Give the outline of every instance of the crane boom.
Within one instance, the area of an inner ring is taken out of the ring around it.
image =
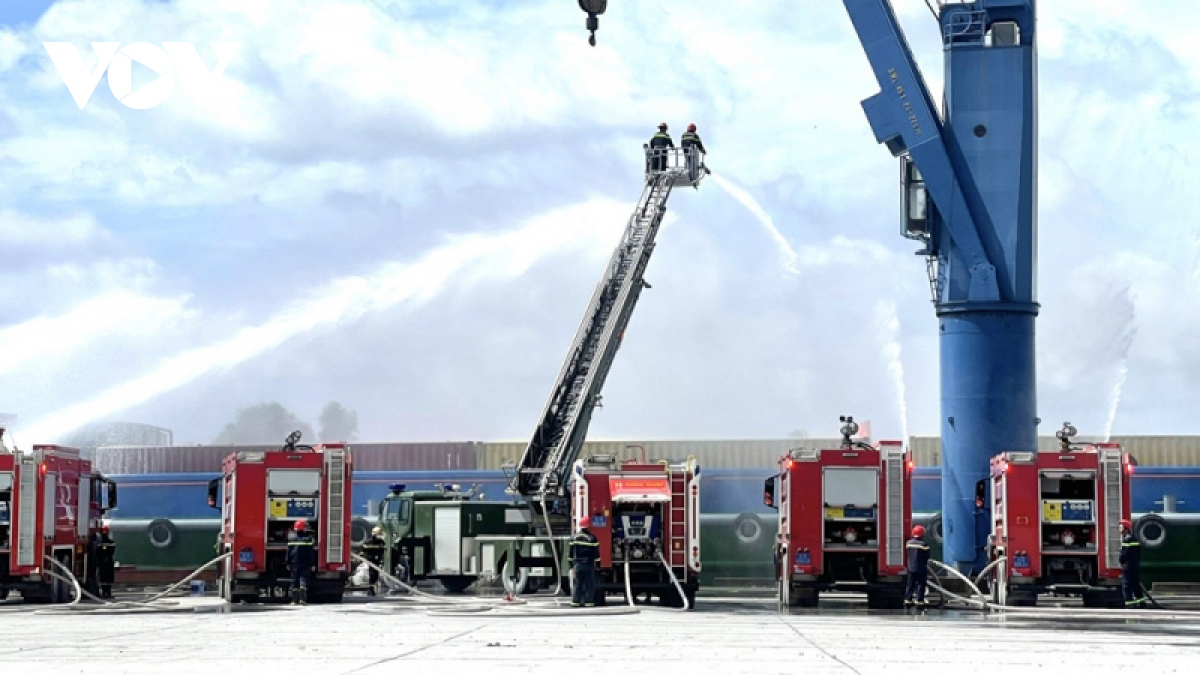
[[[570,468],[580,453],[593,412],[600,400],[601,391],[641,291],[648,286],[643,278],[672,189],[677,186],[697,186],[706,170],[697,170],[698,158],[689,155],[695,149],[647,148],[647,170],[643,191],[637,205],[594,293],[547,402],[537,427],[513,474],[511,490],[527,498],[541,500],[564,495]]]

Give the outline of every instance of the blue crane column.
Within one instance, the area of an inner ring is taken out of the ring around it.
[[[987,503],[976,505],[976,484],[988,476],[990,457],[1007,450],[1036,450],[1035,321],[1038,310],[1036,299],[1036,152],[1037,92],[1035,0],[989,0],[943,5],[938,19],[944,43],[945,69],[944,114],[939,114],[888,0],[843,0],[882,90],[862,104],[877,139],[902,160],[906,192],[905,235],[925,242],[921,254],[930,258],[930,278],[940,330],[942,474],[942,509],[945,562],[965,571],[981,569],[990,521]]]

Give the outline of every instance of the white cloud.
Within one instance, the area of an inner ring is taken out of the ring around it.
[[[602,17],[597,48],[587,46],[582,14],[560,0],[505,4],[460,2],[101,2],[55,5],[28,34],[0,33],[0,182],[12,211],[0,215],[0,237],[40,252],[16,261],[0,296],[12,332],[128,297],[129,308],[176,318],[133,334],[105,331],[80,353],[99,350],[86,376],[71,377],[62,363],[21,367],[39,393],[3,403],[30,418],[94,396],[227,335],[256,336],[293,299],[327,291],[343,300],[321,308],[349,323],[309,342],[289,341],[238,362],[214,409],[288,378],[262,364],[298,362],[335,397],[395,397],[389,377],[403,376],[414,393],[405,410],[377,412],[389,434],[520,436],[541,403],[600,270],[539,256],[534,242],[512,242],[503,268],[458,268],[452,292],[386,325],[367,318],[393,289],[369,273],[470,232],[494,232],[541,215],[563,219],[539,232],[564,250],[588,215],[562,208],[594,200],[627,206],[600,209],[612,240],[636,194],[638,150],[656,122],[699,123],[714,170],[747,188],[779,231],[782,243],[764,237],[761,220],[708,185],[676,196],[651,271],[652,282],[614,372],[601,429],[623,434],[772,436],[802,427],[815,434],[841,411],[878,421],[898,417],[897,386],[904,383],[912,433],[937,433],[937,334],[923,262],[897,234],[896,162],[874,141],[859,103],[879,89],[840,3],[621,0]],[[1200,63],[1189,28],[1200,15],[1194,3],[1165,2],[1153,9],[1113,0],[1081,13],[1069,3],[1040,4],[1040,409],[1049,420],[1065,409],[1085,433],[1106,423],[1108,394],[1127,365],[1115,427],[1126,433],[1165,432],[1151,406],[1181,412],[1200,391],[1200,353],[1191,347],[1200,275],[1197,97]],[[100,40],[194,41],[207,65],[216,62],[207,41],[241,43],[212,102],[199,107],[180,92],[151,112],[124,109],[101,83],[86,110],[78,111],[39,42]],[[941,44],[923,2],[907,2],[897,10],[937,99],[941,86]],[[382,375],[379,361],[406,357],[369,351],[407,330],[421,363]],[[1127,326],[1108,312],[1127,301],[1137,331],[1125,355],[1120,350]],[[780,245],[794,247],[801,276],[779,275]],[[461,392],[460,382],[510,394],[503,403]],[[105,355],[131,353],[138,344],[136,363],[104,368]],[[239,375],[257,366],[268,376],[258,390]],[[342,358],[337,369],[311,357],[317,346]],[[1174,414],[1179,432],[1200,432],[1188,415]],[[168,425],[193,425],[190,415],[166,410]],[[871,317],[895,305],[882,332]],[[899,351],[903,378],[883,365]],[[317,396],[305,382],[293,383],[297,398]],[[340,354],[342,342],[363,345],[363,354]],[[81,213],[57,221],[43,213]],[[462,327],[487,324],[487,336]]]

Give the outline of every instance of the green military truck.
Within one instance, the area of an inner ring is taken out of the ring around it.
[[[476,485],[465,491],[458,485],[443,485],[434,490],[409,491],[402,484],[393,484],[380,504],[379,521],[385,542],[383,569],[408,584],[426,580],[438,580],[449,593],[460,593],[478,581],[490,582],[500,577],[509,593],[525,593],[552,586],[555,573],[554,563],[545,537],[535,537],[530,508],[526,504],[507,501],[483,501]],[[559,547],[559,556],[565,556],[565,545]],[[566,571],[565,562],[561,560],[559,569]]]

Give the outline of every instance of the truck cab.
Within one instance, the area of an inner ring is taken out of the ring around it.
[[[481,578],[499,576],[506,562],[505,550],[498,542],[531,534],[531,513],[527,505],[504,501],[485,501],[476,484],[465,490],[458,484],[441,484],[430,490],[409,490],[406,485],[393,484],[381,503],[379,521],[385,542],[383,568],[398,579],[410,584],[425,580],[437,580],[450,593],[460,593]],[[526,572],[518,591],[529,590],[538,583],[529,580]]]
[[[36,445],[30,453],[0,451],[0,599],[6,599],[12,590],[19,591],[26,602],[66,602],[71,600],[73,591],[69,583],[60,578],[68,571],[85,584],[95,587],[90,543],[99,533],[103,517],[117,506],[117,485],[92,468],[91,462],[81,457],[77,449],[52,445]]]

